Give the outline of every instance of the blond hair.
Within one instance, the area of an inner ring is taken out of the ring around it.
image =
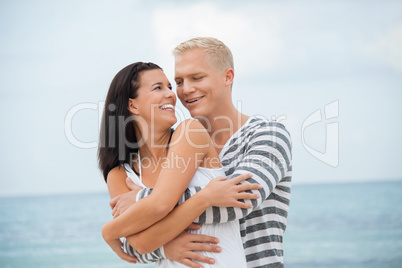
[[[188,51],[194,49],[199,48],[204,50],[207,55],[207,59],[212,66],[218,71],[224,71],[229,68],[234,69],[234,65],[233,58],[232,54],[230,50],[224,43],[217,39],[212,37],[197,37],[181,43],[173,50],[173,54],[175,58]]]

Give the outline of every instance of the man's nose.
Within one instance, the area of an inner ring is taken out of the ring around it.
[[[187,95],[191,93],[195,92],[195,88],[192,83],[188,82],[183,82],[183,92],[186,96]]]

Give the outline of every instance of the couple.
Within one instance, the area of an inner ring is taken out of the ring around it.
[[[103,226],[102,235],[111,248],[124,260],[131,262],[156,262],[158,267],[283,267],[283,238],[289,206],[292,165],[290,136],[283,125],[259,117],[242,115],[234,106],[231,99],[231,92],[234,75],[232,54],[224,44],[215,38],[194,38],[180,44],[174,49],[175,63],[175,80],[179,99],[197,121],[192,119],[181,122],[174,132],[171,128],[176,122],[174,110],[176,99],[169,82],[159,66],[151,63],[134,63],[121,70],[112,81],[106,100],[102,122],[99,152],[99,163],[110,193],[114,219]],[[119,238],[126,237],[123,245]]]

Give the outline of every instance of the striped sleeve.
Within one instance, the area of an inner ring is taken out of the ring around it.
[[[232,174],[229,178],[233,178],[246,173],[251,173],[253,177],[241,183],[258,183],[263,187],[259,190],[247,191],[260,194],[260,198],[253,200],[241,200],[244,202],[252,205],[252,209],[231,208],[213,208],[204,212],[200,217],[208,224],[240,219],[248,215],[256,209],[265,200],[269,199],[273,191],[279,182],[286,178],[286,173],[292,169],[291,158],[291,142],[290,135],[283,125],[275,122],[264,122],[254,127],[252,132],[249,132],[247,136],[238,138],[240,139],[244,138],[246,142],[241,143],[242,145],[236,146],[232,146],[236,149],[227,151],[223,161],[229,161],[232,168],[225,173]],[[240,153],[243,157],[238,157]]]
[[[163,248],[163,246],[153,252],[145,254],[141,254],[136,251],[127,241],[125,238],[122,238],[123,242],[123,249],[125,253],[129,254],[129,255],[137,258],[139,263],[140,263],[144,264],[157,262],[157,261],[162,259],[166,259]]]
[[[183,203],[198,192],[202,190],[205,186],[196,186],[194,187],[188,187],[180,198],[176,206],[181,204]],[[151,188],[144,188],[138,192],[136,197],[136,201],[137,201],[151,194],[153,189]],[[195,224],[196,223],[202,224],[205,223],[205,219],[201,216],[206,216],[205,215],[201,215],[200,217],[194,220]],[[209,210],[213,208],[211,208],[206,209]]]
[[[137,202],[141,199],[151,194],[153,190],[153,188],[144,188],[140,190],[137,194],[136,198],[136,202]]]

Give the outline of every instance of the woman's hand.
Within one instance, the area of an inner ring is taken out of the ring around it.
[[[131,191],[123,194],[121,194],[113,198],[109,203],[111,207],[112,211],[112,215],[114,219],[115,218],[122,214],[125,211],[132,205],[136,202],[136,199],[137,193],[143,188],[133,183],[131,179],[128,176],[126,179],[126,183],[128,187],[129,187]]]
[[[210,202],[210,206],[225,207],[237,207],[241,208],[248,209],[252,208],[252,205],[239,201],[239,199],[257,199],[261,196],[258,194],[248,193],[244,191],[251,190],[257,190],[262,188],[262,186],[256,183],[250,183],[238,184],[250,178],[251,178],[252,174],[244,174],[237,177],[228,180],[224,177],[219,177],[212,180],[210,182],[203,191],[208,197],[208,201]]]
[[[123,260],[129,263],[133,263],[133,264],[137,263],[138,259],[125,253],[123,249],[123,245],[120,239],[114,239],[116,240],[111,240],[109,241],[105,240],[106,242],[115,253]]]

